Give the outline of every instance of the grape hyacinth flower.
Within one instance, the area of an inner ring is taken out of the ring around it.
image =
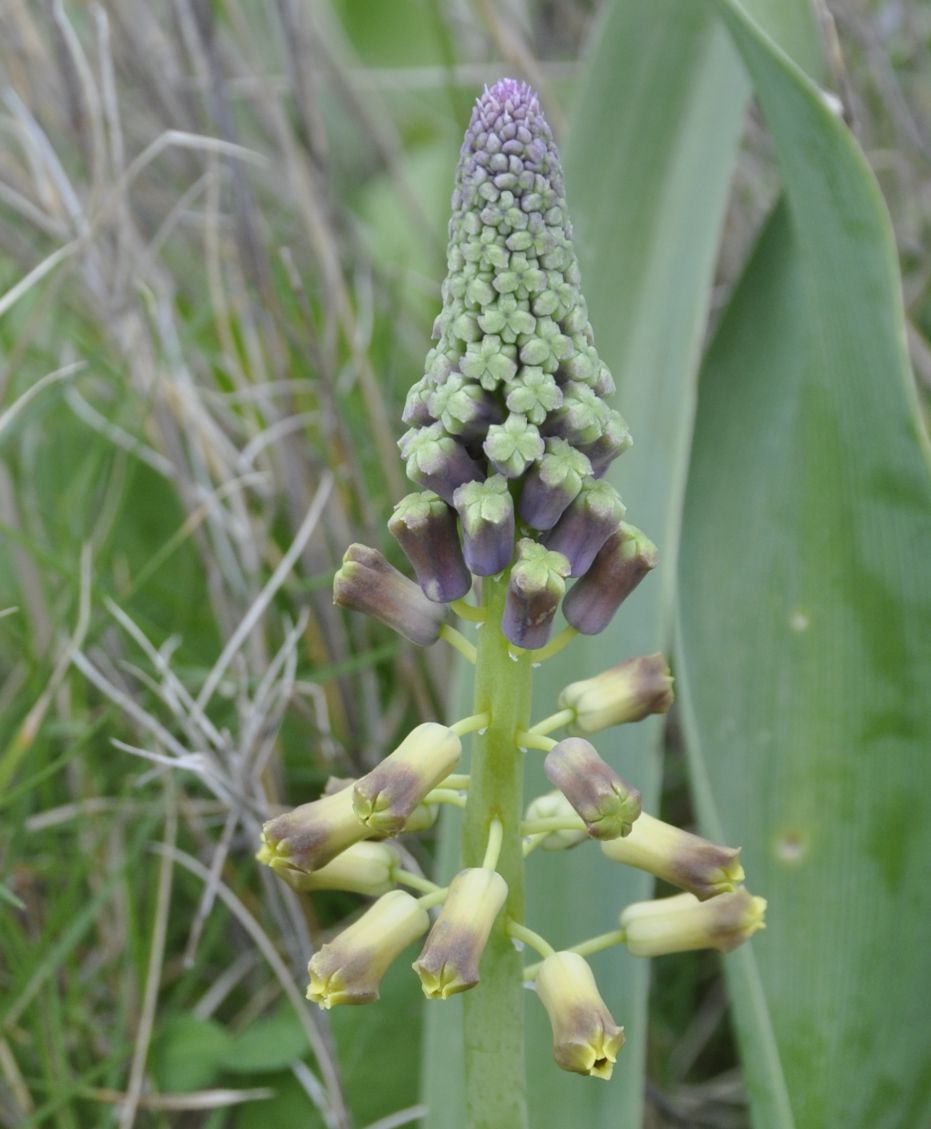
[[[414,581],[391,566],[376,548],[352,545],[334,582],[336,604],[374,617],[418,646],[447,642],[475,667],[474,713],[448,726],[425,722],[365,777],[266,823],[259,857],[299,890],[343,887],[379,898],[371,908],[311,958],[309,997],[323,1007],[374,1000],[386,969],[414,939],[429,934],[414,967],[429,1000],[463,993],[468,1125],[527,1129],[523,1060],[523,984],[533,985],[552,1026],[554,1058],[561,1068],[607,1081],[624,1039],[582,955],[617,944],[648,956],[702,945],[726,951],[761,927],[765,902],[746,893],[738,854],[642,813],[637,786],[623,781],[590,739],[604,729],[669,710],[673,680],[662,654],[634,658],[566,686],[548,717],[531,721],[532,672],[580,634],[599,634],[656,564],[656,548],[625,516],[625,507],[608,471],[632,441],[625,421],[609,402],[615,383],[595,344],[573,244],[559,154],[535,93],[526,83],[502,78],[478,98],[462,145],[452,200],[446,275],[423,374],[408,392],[399,447],[415,491],[399,501],[387,526],[412,566]],[[538,846],[550,851],[581,846],[593,838],[612,860],[648,871],[690,892],[629,908],[614,931],[558,952],[524,920],[524,862]],[[428,822],[440,803],[463,810],[460,870],[446,887],[408,870],[382,841]],[[546,752],[545,774],[557,789],[524,803],[524,760]],[[472,733],[469,772],[459,766],[460,738]],[[543,959],[528,965],[521,954],[529,947]],[[571,734],[559,742],[548,735],[562,727]],[[568,625],[555,631],[561,608]]]

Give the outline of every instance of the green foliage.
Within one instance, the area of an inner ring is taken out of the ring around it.
[[[921,873],[931,849],[926,792],[922,791],[931,710],[924,690],[931,678],[925,643],[931,627],[928,448],[919,423],[901,329],[902,315],[892,237],[885,209],[862,155],[816,91],[734,7],[725,16],[755,83],[776,146],[787,202],[767,226],[710,349],[703,370],[682,555],[680,679],[689,688],[683,712],[702,814],[713,832],[744,843],[746,864],[771,902],[769,934],[727,966],[758,1127],[861,1125],[901,1129],[922,1123],[931,1105],[928,1041],[922,1003],[931,988],[926,960],[930,906]]]
[[[439,715],[450,674],[439,655],[422,662],[384,631],[342,621],[330,608],[330,580],[347,539],[385,540],[402,396],[419,373],[436,305],[455,146],[480,83],[524,66],[553,112],[574,108],[560,139],[590,318],[636,442],[613,477],[633,520],[660,546],[660,565],[607,634],[540,674],[538,706],[574,676],[670,643],[676,606],[680,714],[697,814],[706,834],[742,844],[753,890],[769,899],[769,930],[723,962],[740,1052],[740,1073],[722,1021],[696,1063],[683,1048],[718,1005],[717,962],[667,957],[653,969],[622,954],[592,958],[600,985],[628,1040],[609,1086],[566,1077],[550,1064],[545,1014],[528,992],[534,1129],[586,1124],[613,1129],[698,1115],[682,1087],[727,1071],[747,1088],[755,1129],[911,1129],[927,1120],[931,1097],[924,1001],[928,996],[927,794],[928,460],[904,352],[895,245],[876,185],[856,142],[793,63],[832,91],[863,87],[858,127],[879,164],[901,106],[872,42],[849,39],[862,17],[840,22],[849,79],[828,71],[811,6],[803,0],[607,0],[582,52],[586,4],[529,5],[530,36],[504,6],[339,2],[325,18],[319,5],[188,4],[162,26],[150,5],[124,0],[101,21],[82,5],[15,5],[0,54],[5,101],[0,225],[0,298],[52,253],[72,249],[0,316],[0,416],[49,372],[77,360],[85,368],[43,389],[0,427],[0,614],[0,699],[0,1122],[24,1127],[118,1125],[135,1055],[143,1055],[143,1096],[181,1099],[214,1088],[272,1093],[210,1111],[136,1110],[137,1129],[327,1124],[292,1068],[324,1074],[270,956],[299,996],[310,945],[358,907],[355,898],[299,898],[260,882],[253,859],[257,825],[287,788],[314,796],[327,775],[357,773],[414,721]],[[336,1053],[353,1122],[361,1127],[417,1102],[423,1021],[431,1126],[459,1129],[461,1006],[423,1005],[404,962],[386,978],[381,1004],[313,1019]],[[648,880],[568,853],[531,886],[528,921],[562,944],[611,927],[622,904],[649,894]],[[602,750],[656,809],[661,799],[687,819],[689,798],[660,726],[642,725]],[[930,325],[919,187],[906,157],[879,168],[906,255],[911,341]],[[215,734],[201,727],[191,701],[280,562],[329,471],[335,482],[322,518],[203,706]],[[163,853],[176,848],[217,869],[221,893],[192,941],[205,883],[176,866],[165,906],[159,903]],[[169,127],[243,146],[266,162],[171,144],[124,181],[127,165]],[[907,97],[920,104],[919,5],[890,36]],[[752,94],[771,134],[785,202],[765,220],[773,171],[757,124],[738,159]],[[170,773],[113,745],[114,737],[147,754],[174,756],[168,742],[206,759]],[[140,1021],[150,975],[156,987],[150,1040]],[[663,1100],[642,1111],[645,1071]],[[764,232],[748,256],[738,221]],[[709,309],[717,329],[702,360]]]

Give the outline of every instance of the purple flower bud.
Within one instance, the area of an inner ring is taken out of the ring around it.
[[[590,481],[584,483],[580,492],[563,514],[557,523],[542,539],[548,548],[561,552],[569,559],[571,567],[570,576],[578,577],[587,572],[597,554],[608,538],[616,529],[626,510],[613,486],[603,481]]]
[[[598,754],[593,745],[583,738],[571,737],[558,742],[547,755],[544,762],[544,772],[552,784],[559,788],[585,823],[591,837],[602,840],[609,840],[628,835],[641,810],[640,792],[626,783]]]
[[[656,563],[656,547],[637,527],[622,522],[601,548],[587,572],[577,581],[564,600],[563,609],[567,622],[580,633],[590,635],[599,633],[607,626],[622,603]]]
[[[338,606],[352,609],[374,617],[417,645],[428,646],[436,641],[445,616],[445,608],[428,599],[419,586],[395,569],[378,550],[354,542],[346,551],[343,562],[334,579],[334,603]]]
[[[593,443],[582,445],[580,448],[590,459],[595,477],[600,479],[612,461],[632,445],[632,439],[626,423],[620,413],[611,409],[606,416],[601,434]]]
[[[509,565],[514,552],[515,524],[513,501],[505,477],[496,474],[482,482],[470,482],[458,488],[454,497],[454,504],[461,520],[464,558],[468,567],[476,576],[495,576]]]
[[[564,437],[575,446],[582,448],[587,444],[594,444],[602,435],[607,417],[608,409],[595,391],[585,384],[571,381],[564,387],[564,397],[562,405],[548,416],[545,427],[546,434]]]
[[[420,587],[431,602],[444,603],[461,598],[471,589],[472,579],[463,557],[455,514],[440,497],[430,491],[408,495],[397,504],[388,524],[388,529],[400,545],[414,569]]]
[[[574,448],[565,439],[551,438],[546,441],[546,452],[527,474],[520,498],[518,511],[522,519],[537,530],[549,530],[555,525],[566,509],[580,492],[584,479],[591,476],[591,464],[586,456]]]
[[[430,425],[435,421],[429,409],[429,402],[435,388],[434,384],[428,377],[424,377],[411,386],[407,395],[404,409],[402,413],[402,420],[408,427],[417,428]]]
[[[512,644],[527,649],[536,649],[545,645],[549,638],[554,617],[565,590],[565,579],[569,571],[569,562],[561,553],[549,550],[539,543],[529,539],[521,539],[517,545],[517,560],[511,571],[501,627],[504,634]]]
[[[470,481],[481,480],[484,476],[482,469],[471,457],[462,445],[446,432],[441,424],[436,424],[407,432],[399,442],[408,477],[417,484],[436,493],[451,505],[453,494],[458,486]]]

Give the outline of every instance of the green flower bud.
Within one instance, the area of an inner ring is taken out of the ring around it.
[[[426,997],[443,999],[479,984],[479,963],[495,921],[507,898],[507,884],[495,870],[487,868],[472,868],[461,871],[450,884],[444,904],[421,953],[413,967],[420,978]]]
[[[713,898],[721,893],[733,891],[745,876],[740,861],[740,849],[716,845],[698,836],[642,812],[626,837],[602,843],[602,851],[610,859],[648,872],[690,893],[701,900]]]
[[[561,404],[563,395],[551,374],[544,372],[542,368],[525,366],[521,370],[519,379],[508,393],[506,403],[510,412],[522,415],[528,419],[530,423],[537,426],[543,423],[551,410]]]
[[[413,896],[403,891],[396,890],[385,894],[354,923],[314,954],[308,965],[310,980],[307,997],[325,1010],[339,1004],[362,1004],[378,999],[381,980],[393,962],[406,946],[426,932],[430,924],[429,915]]]
[[[639,721],[651,714],[667,712],[673,701],[672,678],[663,654],[657,654],[626,660],[592,678],[572,683],[563,690],[558,700],[559,708],[575,710],[574,729],[584,733],[593,733],[617,724]]]
[[[607,1080],[611,1077],[618,1053],[624,1042],[623,1028],[616,1025],[599,993],[591,970],[584,958],[574,952],[564,951],[549,955],[541,964],[536,979],[537,993],[547,1011],[552,1029],[555,1061],[564,1070]]]
[[[510,414],[503,424],[492,425],[489,429],[483,447],[484,452],[499,473],[509,478],[516,478],[521,476],[530,464],[543,455],[545,448],[544,442],[537,429],[525,416],[518,414]]]
[[[536,797],[527,807],[524,818],[528,822],[556,819],[568,822],[574,821],[578,822],[578,829],[565,829],[547,832],[540,842],[542,848],[549,851],[569,849],[589,840],[590,836],[587,829],[565,795],[557,790]]]
[[[602,841],[628,835],[641,810],[639,791],[627,784],[598,754],[594,747],[584,739],[571,737],[558,742],[545,758],[544,771],[548,779],[562,792],[585,823],[591,836]]]
[[[391,836],[399,833],[428,792],[438,785],[455,767],[461,753],[461,740],[449,727],[429,722],[417,726],[390,755],[354,785],[352,804],[357,817],[371,833]]]
[[[626,933],[626,947],[635,956],[653,957],[679,952],[711,948],[723,953],[730,952],[765,926],[764,916],[767,904],[765,899],[752,896],[742,887],[732,892],[723,893],[702,902],[689,893],[632,904],[620,914],[620,926]]]

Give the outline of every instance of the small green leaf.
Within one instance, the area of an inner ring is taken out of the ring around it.
[[[232,1038],[222,1064],[226,1071],[238,1074],[247,1074],[279,1070],[304,1057],[307,1053],[307,1036],[290,1004],[285,1004],[269,1015],[256,1019],[246,1028]]]
[[[160,1092],[190,1092],[210,1086],[215,1083],[229,1050],[232,1036],[218,1023],[210,1019],[202,1019],[190,1014],[179,1014],[165,1021],[160,1027],[159,1036],[152,1049],[151,1066]]]

